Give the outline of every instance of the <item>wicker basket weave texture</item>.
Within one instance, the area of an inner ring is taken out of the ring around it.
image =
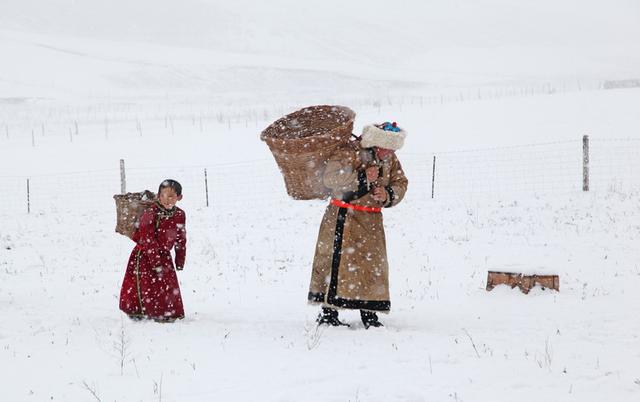
[[[317,199],[326,199],[330,193],[321,180],[327,161],[337,149],[348,145],[353,129],[355,114],[351,109],[343,106],[320,105],[307,107],[285,116],[274,122],[262,132],[261,139],[267,143],[284,177],[287,192],[292,198],[300,200]]]
[[[154,193],[148,190],[142,192],[121,194],[117,194],[113,196],[116,204],[117,222],[115,230],[116,232],[133,239],[133,235],[138,228],[139,223],[139,219],[143,212],[147,208],[155,202],[156,197]]]

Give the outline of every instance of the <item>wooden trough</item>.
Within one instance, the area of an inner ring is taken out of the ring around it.
[[[486,291],[491,291],[495,286],[503,284],[507,285],[513,288],[517,286],[523,293],[528,294],[531,288],[537,285],[544,289],[547,288],[559,291],[559,275],[524,275],[520,273],[493,271],[488,271]]]

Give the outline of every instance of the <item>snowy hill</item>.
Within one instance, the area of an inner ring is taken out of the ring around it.
[[[232,2],[187,0],[182,2],[141,0],[133,2],[118,0],[107,3],[95,0],[78,2],[67,0],[5,0],[0,8],[3,92],[16,96],[55,96],[83,95],[117,97],[143,93],[183,97],[233,95],[260,99],[278,94],[298,100],[302,97],[335,95],[336,90],[352,96],[384,96],[390,91],[422,91],[452,87],[559,81],[573,82],[636,77],[640,61],[637,39],[640,35],[637,23],[638,5],[628,1],[609,2],[605,8],[600,1],[534,2],[516,5],[505,0],[487,0],[469,3],[440,1],[419,2],[403,1],[390,6],[384,1],[354,2],[324,1],[312,5],[290,0],[263,3],[246,0]]]

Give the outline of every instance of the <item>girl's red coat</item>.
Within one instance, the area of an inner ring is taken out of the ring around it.
[[[147,209],[140,218],[140,225],[132,239],[137,243],[130,256],[120,294],[120,309],[128,315],[164,320],[184,318],[184,309],[175,268],[180,269],[184,266],[186,251],[186,233],[185,224],[186,220],[184,211],[177,207],[167,210],[157,203]],[[172,259],[171,250],[175,247],[175,267]]]

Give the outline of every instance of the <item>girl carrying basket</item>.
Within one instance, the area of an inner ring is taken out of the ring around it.
[[[186,220],[184,211],[176,206],[177,201],[182,200],[182,187],[177,181],[169,179],[162,182],[159,187],[157,201],[145,210],[140,218],[138,230],[133,234],[133,239],[136,243],[128,262],[120,294],[120,309],[133,319],[149,318],[159,322],[169,322],[184,318],[184,310],[176,270],[183,270],[186,253]],[[175,268],[171,251],[175,246]]]

